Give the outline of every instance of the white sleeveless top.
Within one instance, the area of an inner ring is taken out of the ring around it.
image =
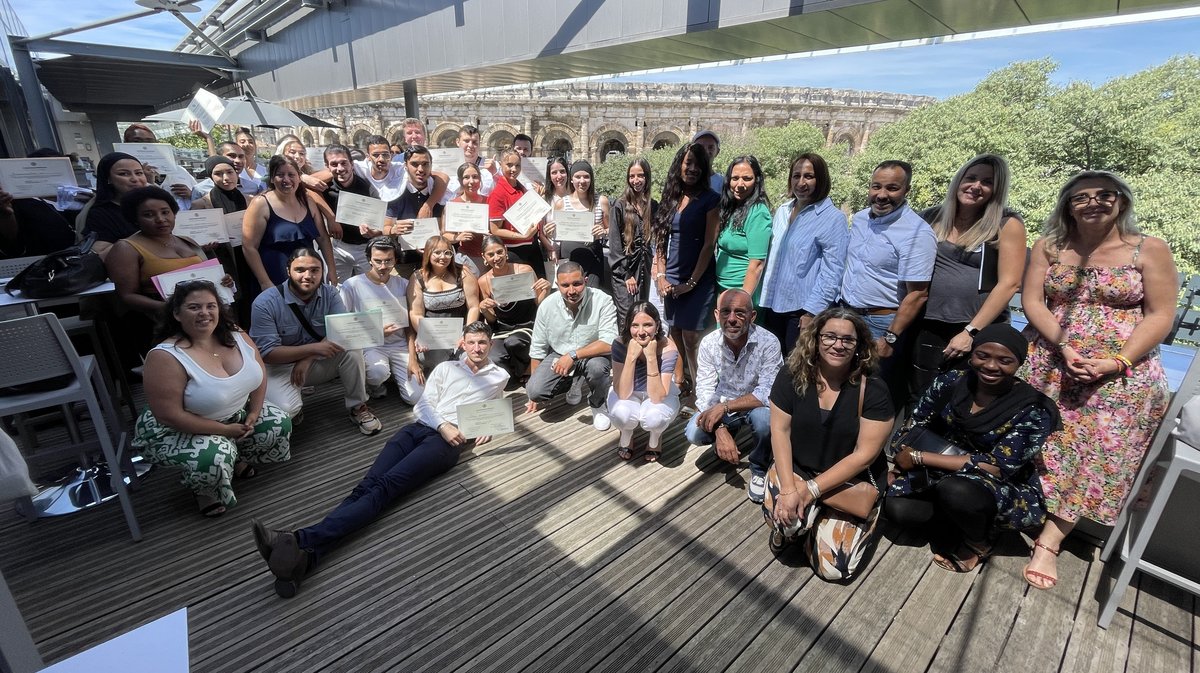
[[[188,353],[173,344],[159,344],[154,348],[166,351],[176,358],[184,368],[188,378],[184,393],[183,408],[189,412],[216,421],[224,421],[246,406],[249,395],[261,385],[264,374],[255,357],[254,350],[243,335],[235,333],[235,339],[244,364],[237,373],[224,377],[215,376],[207,372],[194,361]]]

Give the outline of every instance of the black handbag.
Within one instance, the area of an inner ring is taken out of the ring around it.
[[[900,446],[908,446],[914,451],[918,451],[951,456],[961,456],[971,453],[923,426],[913,426],[896,444]],[[943,471],[935,469],[932,475],[929,468],[921,467],[908,471],[909,480],[914,492],[923,490],[933,485],[940,477]]]
[[[9,281],[4,289],[10,295],[19,290],[24,297],[40,299],[75,295],[104,283],[108,276],[104,263],[98,255],[91,250],[96,238],[92,233],[77,245],[50,254],[32,263]]]

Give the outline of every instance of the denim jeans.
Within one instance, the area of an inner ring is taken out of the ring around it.
[[[722,420],[735,440],[740,427],[751,426],[757,441],[749,456],[749,461],[752,474],[764,477],[772,462],[772,452],[770,440],[770,407],[758,407],[747,412],[735,412],[724,415]],[[706,432],[698,426],[697,420],[700,414],[695,414],[690,419],[684,431],[685,436],[693,445],[711,445],[715,439],[713,434]]]

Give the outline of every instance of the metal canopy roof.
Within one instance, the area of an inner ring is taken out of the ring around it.
[[[122,119],[140,119],[171,103],[187,102],[201,85],[216,93],[233,85],[229,78],[202,67],[174,64],[127,61],[110,57],[88,56],[69,56],[61,58],[37,61],[38,75],[41,82],[65,108],[74,112],[115,116]]]
[[[425,94],[846,47],[850,47],[1168,9],[1200,6],[1200,0],[740,0],[734,3],[697,0],[416,0],[278,0],[261,4],[223,3],[201,23],[206,34],[236,55],[259,95],[306,109],[401,98],[405,81],[415,82],[418,92]],[[179,47],[184,53],[212,53],[209,48],[186,42]]]

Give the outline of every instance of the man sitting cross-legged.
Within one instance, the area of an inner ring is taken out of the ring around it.
[[[343,538],[373,521],[385,507],[449,470],[457,463],[460,450],[473,445],[472,441],[464,438],[458,427],[458,405],[501,398],[509,375],[489,360],[492,330],[485,322],[478,321],[465,326],[463,339],[465,355],[462,360],[451,360],[439,364],[428,377],[424,394],[413,409],[417,421],[404,427],[389,440],[366,475],[349,496],[318,524],[294,531],[269,530],[257,521],[251,521],[256,545],[276,578],[275,589],[280,596],[287,598],[294,596],[300,583],[324,555],[336,547]],[[491,437],[482,436],[473,441],[474,447],[486,443]]]

